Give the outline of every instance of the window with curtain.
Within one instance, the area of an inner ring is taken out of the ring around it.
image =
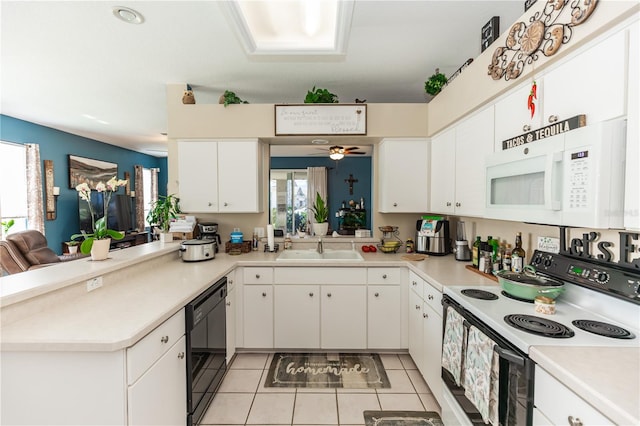
[[[9,143],[0,141],[0,220],[4,225],[12,221],[14,222],[9,231],[11,233],[27,229],[28,221],[27,177],[26,168],[26,149],[24,145]],[[1,232],[3,240],[6,236],[5,231],[5,226],[2,226]]]
[[[139,230],[147,228],[150,226],[146,218],[152,206],[158,199],[158,185],[157,178],[159,169],[151,168],[145,168],[140,165],[134,166],[135,172],[136,210],[136,225]]]
[[[282,229],[287,233],[295,234],[299,230],[306,230],[307,226],[308,209],[307,196],[307,170],[283,170],[271,170],[270,183],[270,221],[275,228]]]

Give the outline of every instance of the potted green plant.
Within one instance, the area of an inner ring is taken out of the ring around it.
[[[10,229],[15,223],[14,219],[10,219],[6,221],[2,221],[1,224],[3,232],[3,237],[7,235]]]
[[[66,242],[65,243],[67,247],[69,255],[70,254],[76,254],[78,249],[79,243],[80,242],[75,240],[71,240]]]
[[[447,79],[445,75],[439,72],[439,68],[436,68],[435,72],[425,83],[425,89],[426,93],[434,96],[438,94],[447,83]]]
[[[249,102],[243,100],[237,96],[234,92],[227,90],[226,89],[224,93],[219,99],[219,103],[220,103],[224,104],[224,108],[231,104],[248,104]]]
[[[303,103],[338,103],[338,96],[330,92],[326,89],[317,88],[314,86],[311,91],[308,91]]]
[[[318,236],[322,236],[327,234],[328,226],[328,213],[329,213],[327,205],[318,192],[317,191],[315,202],[311,208],[311,210],[314,214],[314,221],[313,228],[314,234]]]
[[[152,206],[147,216],[147,220],[151,225],[156,227],[159,232],[161,241],[172,241],[172,234],[169,233],[170,224],[172,219],[176,219],[177,215],[181,212],[179,205],[179,199],[172,194],[169,195],[165,196],[160,195],[157,200]]]

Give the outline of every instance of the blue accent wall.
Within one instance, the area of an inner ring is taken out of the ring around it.
[[[308,167],[327,167],[329,216],[330,227],[336,231],[339,227],[338,220],[335,216],[343,201],[348,205],[349,199],[359,203],[362,196],[367,212],[367,228],[371,230],[371,212],[372,168],[371,157],[347,156],[338,162],[325,157],[271,157],[271,169],[304,169]],[[358,180],[353,186],[353,194],[349,195],[349,184],[344,180],[349,178],[349,174],[352,174],[354,179]]]
[[[69,189],[68,154],[106,161],[118,164],[118,177],[122,180],[125,170],[130,173],[132,191],[135,183],[134,165],[139,164],[146,168],[159,168],[159,194],[166,195],[168,175],[167,164],[167,158],[160,158],[140,153],[54,129],[0,114],[0,140],[22,144],[29,143],[39,143],[41,160],[53,160],[55,186],[60,187],[60,195],[57,200],[56,220],[45,220],[45,233],[49,247],[58,253],[61,253],[61,243],[68,240],[71,235],[79,231],[78,195],[75,189]]]

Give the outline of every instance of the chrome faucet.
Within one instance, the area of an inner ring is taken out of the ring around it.
[[[323,253],[323,245],[322,238],[318,238],[317,248],[317,252],[321,254]]]

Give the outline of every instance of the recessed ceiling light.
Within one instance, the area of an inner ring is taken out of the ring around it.
[[[313,144],[319,145],[328,144],[329,141],[324,139],[315,139],[310,142]]]
[[[125,7],[121,6],[116,6],[112,8],[112,10],[115,17],[125,22],[132,24],[140,24],[144,22],[144,17],[138,12],[130,8]]]

